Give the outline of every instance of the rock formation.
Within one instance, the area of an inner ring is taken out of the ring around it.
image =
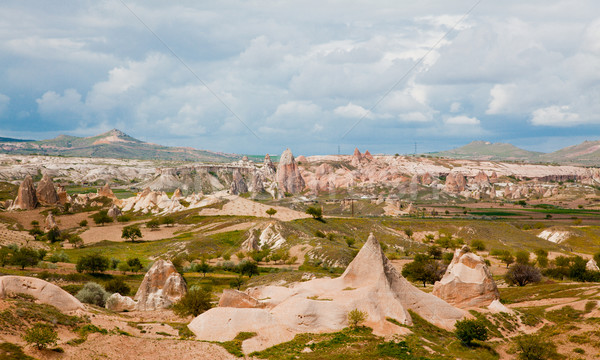
[[[46,232],[52,229],[57,228],[58,228],[54,215],[51,213],[49,213],[46,218],[45,220],[45,224],[44,229]]]
[[[447,175],[446,180],[445,186],[444,188],[446,192],[453,193],[459,193],[465,190],[466,182],[465,177],[460,173],[452,173],[452,172]]]
[[[281,156],[277,169],[276,178],[282,197],[284,192],[295,194],[299,193],[305,188],[305,183],[294,158],[292,152],[288,149],[286,149]]]
[[[363,159],[363,156],[358,149],[359,148],[355,148],[351,160],[351,165],[357,167],[358,167]]]
[[[276,168],[271,159],[269,154],[266,154],[264,160],[263,166],[263,170],[268,170],[268,172],[270,172],[274,174],[276,170]]]
[[[258,241],[258,230],[251,229],[250,231],[250,235],[242,244],[242,251],[249,252],[261,250]]]
[[[43,280],[35,278],[22,276],[0,276],[0,298],[4,298],[12,294],[23,293],[30,295],[36,298],[39,302],[53,306],[62,311],[67,311],[84,310],[83,304],[73,296],[59,287],[53,284]]]
[[[174,192],[171,198],[171,200],[178,200],[183,198],[183,196],[182,192],[180,188],[177,188]]]
[[[28,174],[20,185],[18,190],[18,194],[11,208],[14,209],[18,209],[29,210],[33,209],[37,206],[38,202],[35,188],[34,187],[32,177]]]
[[[586,264],[586,269],[590,271],[600,271],[600,268],[595,260],[595,259],[591,258]]]
[[[252,193],[257,194],[265,192],[264,181],[263,175],[258,171],[255,171],[252,176],[250,187],[250,189],[249,189]]]
[[[127,296],[123,296],[118,293],[114,293],[107,299],[105,305],[106,309],[116,312],[133,311],[135,310],[137,305],[135,301],[131,298]]]
[[[490,272],[483,259],[479,256],[471,252],[466,244],[462,249],[456,250],[452,261],[448,267],[444,276],[440,281],[436,282],[432,294],[460,308],[479,307],[487,306],[495,300],[499,300],[500,296],[496,285]]]
[[[233,178],[231,184],[230,190],[232,194],[237,195],[248,192],[248,188],[239,170],[235,169],[233,172]]]
[[[107,183],[102,187],[97,190],[97,191],[98,196],[101,196],[106,197],[110,199],[116,200],[117,199],[110,187],[108,183]]]
[[[46,205],[54,205],[60,203],[59,198],[53,182],[48,174],[44,174],[40,182],[38,183],[36,193],[37,198],[40,203]]]
[[[243,292],[237,290],[229,289],[224,289],[218,305],[220,307],[248,308],[258,308],[262,306],[258,300]]]
[[[494,183],[498,182],[498,176],[495,170],[490,177],[489,180],[490,183]]]
[[[479,171],[479,172],[473,179],[473,183],[479,187],[480,189],[490,187],[490,182],[488,177],[483,171]]]
[[[366,150],[364,154],[363,153],[363,158],[367,160],[373,160],[373,157],[369,151],[370,150]]]
[[[167,308],[177,301],[187,293],[187,287],[184,279],[177,271],[173,264],[169,261],[161,260],[157,260],[145,275],[143,280],[134,298],[137,303],[136,309],[141,310],[151,310]]]
[[[421,178],[421,183],[424,185],[429,185],[433,183],[433,178],[429,172],[424,173]]]
[[[116,220],[118,217],[123,215],[123,214],[120,208],[114,204],[110,207],[110,208],[107,213],[107,215]]]
[[[69,198],[68,194],[64,188],[64,187],[59,185],[56,190],[59,201],[60,204],[64,205],[69,202],[70,202],[70,198]]]
[[[305,163],[307,162],[307,158],[303,155],[301,155],[297,157],[296,160],[299,163]]]
[[[265,286],[248,289],[243,297],[238,294],[224,294],[223,303],[232,306],[238,304],[242,307],[219,307],[211,309],[195,318],[188,326],[199,339],[211,341],[230,341],[241,331],[257,332],[257,336],[244,341],[242,345],[244,352],[256,351],[293,339],[295,334],[308,332],[315,333],[337,331],[347,326],[347,313],[355,308],[367,313],[365,325],[373,328],[374,333],[381,336],[406,333],[406,329],[393,324],[385,319],[392,318],[402,324],[413,324],[408,310],[412,310],[428,321],[446,329],[452,329],[455,322],[465,316],[465,312],[454,307],[433,295],[422,292],[405,279],[400,274],[385,256],[377,240],[371,235],[359,253],[347,268],[343,275],[335,279],[321,278],[294,284],[288,287],[280,286]]]

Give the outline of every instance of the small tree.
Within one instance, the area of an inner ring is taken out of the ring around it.
[[[131,271],[136,272],[140,271],[143,267],[143,266],[139,258],[128,258],[126,262],[130,270]]]
[[[457,321],[455,325],[455,334],[460,340],[462,344],[467,346],[471,346],[473,340],[477,340],[484,341],[488,338],[487,329],[481,321],[477,320],[465,319],[467,320]]]
[[[355,243],[355,239],[351,237],[345,237],[345,241],[348,247],[352,247]]]
[[[124,239],[127,239],[133,242],[138,238],[142,238],[142,234],[140,228],[136,225],[131,225],[123,228],[121,237]]]
[[[349,327],[356,328],[359,326],[365,321],[367,317],[367,313],[359,310],[357,309],[353,309],[347,315]]]
[[[113,222],[113,218],[108,215],[108,211],[106,210],[102,210],[97,213],[92,215],[92,218],[95,223],[102,226],[106,223],[110,223]]]
[[[201,263],[195,266],[195,270],[198,272],[200,272],[204,275],[202,276],[205,277],[207,272],[211,272],[212,270],[212,268],[207,262],[203,261]]]
[[[412,281],[417,281],[422,282],[424,287],[429,283],[433,284],[441,279],[446,270],[446,266],[424,254],[417,254],[414,259],[414,261],[405,265],[402,270],[402,275]]]
[[[153,219],[147,222],[146,223],[146,227],[151,229],[154,230],[159,228],[160,223],[158,219]]]
[[[80,221],[79,224],[80,227],[86,227],[88,225],[88,221],[84,219],[85,220]]]
[[[126,284],[122,277],[116,277],[107,282],[105,288],[107,292],[112,293],[118,293],[123,296],[127,296],[131,292],[131,288]]]
[[[530,265],[520,264],[518,263],[511,266],[505,276],[506,282],[510,284],[515,284],[519,286],[525,286],[526,284],[533,283],[541,281],[542,277],[540,271],[536,268]]]
[[[183,317],[190,316],[190,315],[195,317],[212,308],[212,290],[206,286],[201,288],[193,287],[173,306],[173,311],[178,315]]]
[[[536,257],[536,261],[539,267],[544,268],[548,267],[548,252],[544,249],[539,249],[535,251]]]
[[[557,352],[556,346],[553,342],[544,340],[540,335],[522,335],[514,339],[514,348],[518,355],[518,360],[536,360],[559,359],[562,357]]]
[[[72,245],[76,248],[83,247],[83,240],[81,237],[81,236],[75,234],[71,234],[67,237],[67,241]]]
[[[413,230],[409,228],[405,229],[404,230],[405,235],[409,238],[412,238],[413,232]]]
[[[312,206],[307,209],[306,209],[305,213],[312,216],[314,220],[322,220],[322,208],[320,207]]]
[[[23,334],[23,339],[29,344],[33,344],[40,350],[44,349],[49,346],[55,345],[58,340],[58,335],[55,329],[51,325],[43,323],[35,323],[31,328],[27,329],[24,335]]]
[[[530,255],[529,252],[523,250],[516,252],[516,262],[519,264],[523,264],[525,265],[529,264],[530,259]]]
[[[80,302],[96,305],[100,307],[104,307],[107,299],[109,295],[104,288],[100,285],[94,282],[87,282],[84,286],[75,296]]]
[[[245,282],[241,276],[239,276],[230,281],[230,287],[235,289],[240,290],[241,287]]]
[[[252,261],[243,261],[238,264],[239,270],[241,275],[248,275],[250,279],[253,275],[258,275],[259,273],[258,266],[256,262]]]
[[[512,254],[508,251],[507,251],[503,253],[500,258],[501,262],[505,263],[507,268],[513,263],[514,263],[514,258]]]
[[[106,271],[109,268],[110,262],[108,258],[103,256],[98,253],[94,253],[82,256],[78,261],[76,265],[76,270],[81,273],[85,271],[94,273]]]
[[[27,247],[23,247],[14,252],[11,258],[11,264],[15,265],[20,266],[22,270],[26,267],[30,267],[36,265],[40,260],[40,254],[35,250]]]
[[[164,216],[166,217],[162,217],[160,221],[161,221],[161,223],[169,227],[173,226],[175,222],[175,220],[174,218],[169,216]]]
[[[277,213],[277,210],[273,208],[269,208],[266,212],[269,216],[270,218]]]
[[[481,240],[473,240],[470,247],[475,250],[478,251],[484,251],[486,250],[485,243]]]

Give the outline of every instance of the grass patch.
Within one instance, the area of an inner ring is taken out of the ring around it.
[[[243,341],[251,338],[257,335],[256,333],[252,332],[239,332],[233,340],[221,343],[222,346],[230,353],[238,357],[243,357],[244,355],[242,351],[242,345]]]
[[[8,342],[0,343],[0,359],[7,360],[34,360],[36,359],[25,354],[20,346]]]

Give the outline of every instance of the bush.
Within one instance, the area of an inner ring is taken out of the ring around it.
[[[129,267],[130,271],[137,272],[138,272],[144,267],[139,259],[140,258],[131,258],[126,260],[128,261],[126,262]]]
[[[131,292],[131,288],[125,283],[122,277],[116,277],[107,282],[105,288],[107,292],[112,293],[118,293],[123,296],[127,296]]]
[[[131,219],[131,217],[127,215],[121,215],[117,217],[117,221],[122,223],[129,222]]]
[[[354,309],[349,312],[347,316],[348,319],[348,323],[350,327],[355,328],[359,326],[365,321],[367,317],[367,313],[359,310],[358,309]]]
[[[518,263],[511,266],[505,276],[506,283],[513,285],[524,286],[530,283],[535,283],[541,281],[542,278],[540,270],[530,265],[527,265]]]
[[[556,345],[552,342],[546,341],[539,335],[522,335],[514,339],[515,347],[515,351],[517,352],[519,360],[540,360],[557,359],[561,358],[556,349]]]
[[[82,302],[85,303],[96,305],[103,308],[109,295],[102,286],[96,283],[92,282],[87,282],[84,286],[76,295],[75,297]]]
[[[123,228],[121,237],[124,239],[127,239],[133,242],[138,238],[142,238],[142,234],[140,228],[136,225],[131,225]]]
[[[316,207],[310,207],[304,212],[307,214],[312,216],[314,220],[315,219],[318,220],[322,220],[322,210],[320,207]]]
[[[37,323],[27,330],[23,336],[23,339],[29,344],[34,344],[39,350],[44,349],[49,346],[56,344],[58,339],[58,335],[55,329],[51,325],[43,323]]]
[[[166,226],[171,226],[175,223],[175,219],[174,218],[169,216],[165,216],[160,219],[161,224],[168,225]]]
[[[485,243],[481,240],[473,240],[471,243],[470,247],[475,250],[478,251],[484,251],[486,250]]]
[[[20,266],[22,270],[26,267],[30,267],[36,265],[40,260],[40,254],[35,250],[30,248],[24,247],[17,250],[14,250],[12,255],[10,259],[10,264]]]
[[[108,211],[106,210],[102,210],[97,213],[92,215],[92,218],[95,223],[102,226],[106,223],[111,223],[114,221],[112,217],[108,216]]]
[[[79,224],[80,227],[86,227],[88,225],[88,221],[84,219],[85,220],[80,221]]]
[[[160,223],[158,219],[152,219],[146,223],[146,227],[151,229],[155,229],[159,228]]]
[[[206,286],[200,288],[196,287],[192,287],[185,296],[180,299],[173,307],[173,311],[178,315],[183,317],[190,316],[190,315],[195,317],[212,308],[212,290]]]
[[[69,257],[62,251],[59,253],[55,253],[50,256],[48,260],[53,263],[62,262],[69,262]]]
[[[326,236],[322,231],[318,230],[316,230],[315,235],[317,237],[321,238],[325,238]]]
[[[414,259],[414,261],[405,265],[402,270],[402,275],[411,281],[416,282],[422,282],[424,288],[428,282],[429,283],[433,284],[437,281],[441,280],[446,270],[446,266],[442,263],[433,259],[426,255],[422,254],[417,254]]]
[[[98,272],[102,272],[106,271],[109,267],[109,259],[103,256],[98,253],[93,253],[91,254],[82,256],[78,261],[76,265],[76,270],[80,273],[85,271],[94,273]]]
[[[530,256],[529,252],[525,251],[518,251],[516,254],[516,262],[519,264],[528,265],[530,260]]]
[[[457,321],[455,325],[456,329],[455,334],[462,344],[467,346],[471,346],[473,340],[485,341],[488,338],[487,329],[481,321],[477,320],[465,319],[467,320]]]
[[[244,260],[246,261],[242,261],[238,264],[238,268],[241,275],[247,275],[251,278],[254,275],[258,275],[259,273],[258,266],[256,262],[250,261]]]
[[[355,239],[351,237],[345,237],[345,241],[348,247],[352,247],[355,243]]]

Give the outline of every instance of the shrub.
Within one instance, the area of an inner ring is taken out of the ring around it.
[[[80,227],[86,227],[88,225],[88,221],[84,219],[85,220],[80,221],[79,224]]]
[[[557,353],[556,346],[553,342],[544,340],[540,335],[522,335],[514,339],[515,347],[515,351],[517,352],[519,360],[538,360],[557,359],[561,356]]]
[[[80,273],[85,271],[94,273],[97,272],[103,272],[107,270],[109,266],[109,259],[103,256],[98,253],[93,253],[91,254],[82,256],[78,261],[76,265],[76,270]]]
[[[440,262],[430,258],[429,256],[422,254],[417,254],[414,259],[414,261],[405,265],[402,270],[402,275],[411,281],[416,282],[422,282],[424,287],[429,283],[433,284],[437,281],[441,280],[446,270],[446,266]]]
[[[106,301],[109,295],[102,286],[96,283],[92,282],[87,282],[84,286],[76,295],[75,297],[82,302],[99,306],[104,307]]]
[[[160,223],[158,219],[152,219],[146,223],[146,227],[151,229],[155,229],[159,228]]]
[[[51,325],[43,323],[37,323],[27,330],[23,336],[23,339],[29,344],[34,344],[39,350],[44,349],[49,346],[56,344],[58,339],[58,335],[55,329]]]
[[[266,212],[269,216],[270,217],[271,217],[277,213],[277,212],[278,211],[273,208],[269,208]]]
[[[131,292],[131,288],[125,283],[122,277],[116,277],[107,282],[105,288],[107,292],[112,293],[118,293],[123,296],[127,296]]]
[[[160,219],[161,224],[168,225],[166,226],[171,226],[175,223],[175,219],[174,218],[169,216],[165,216]]]
[[[117,217],[117,221],[122,223],[129,222],[131,219],[131,217],[127,215],[121,215]]]
[[[258,275],[259,273],[258,266],[256,262],[250,261],[245,261],[247,260],[243,261],[238,264],[238,268],[241,275],[247,275],[251,278],[254,275]]]
[[[321,238],[325,238],[326,236],[322,231],[318,230],[316,230],[315,235],[317,237]]]
[[[471,345],[473,340],[485,341],[488,337],[487,330],[486,326],[481,321],[477,320],[465,319],[467,320],[457,321],[455,325],[456,329],[455,334],[462,344],[469,346]]]
[[[130,269],[130,271],[136,272],[140,271],[143,267],[143,266],[139,258],[131,258],[126,260],[126,262]]]
[[[142,238],[142,234],[140,228],[136,225],[129,225],[131,226],[126,226],[123,228],[121,238],[126,239],[127,239],[133,242],[138,238]]]
[[[312,216],[314,220],[315,219],[318,220],[322,220],[322,210],[320,207],[314,206],[315,207],[310,207],[304,212],[307,214]]]
[[[106,210],[102,210],[97,213],[92,215],[92,218],[95,223],[102,226],[106,223],[111,223],[114,221],[113,218],[108,215],[108,211]]]
[[[27,247],[23,247],[13,252],[10,261],[11,264],[19,266],[23,269],[26,267],[35,266],[40,260],[40,254],[35,250]]]
[[[404,232],[407,237],[412,238],[413,233],[414,233],[412,229],[408,228],[403,230],[405,231]]]
[[[519,265],[520,264],[528,265],[530,260],[530,256],[529,252],[525,251],[518,251],[516,254],[516,261]]]
[[[190,316],[190,315],[195,317],[212,308],[212,291],[209,287],[205,286],[200,288],[196,287],[192,287],[185,296],[180,299],[173,307],[173,311],[178,315],[183,317]]]
[[[510,267],[508,271],[505,276],[506,282],[512,285],[525,286],[526,284],[540,282],[542,277],[540,271],[536,268],[530,265],[521,264],[517,263]]]
[[[245,282],[241,276],[239,276],[234,279],[230,281],[230,288],[234,288],[238,290],[240,290],[241,287]]]
[[[350,327],[355,328],[359,326],[365,321],[367,317],[367,313],[359,310],[358,309],[354,309],[349,312],[347,316],[348,319],[348,323]]]
[[[486,247],[485,248],[485,243],[481,240],[473,240],[471,243],[471,248],[477,251],[485,251]]]

